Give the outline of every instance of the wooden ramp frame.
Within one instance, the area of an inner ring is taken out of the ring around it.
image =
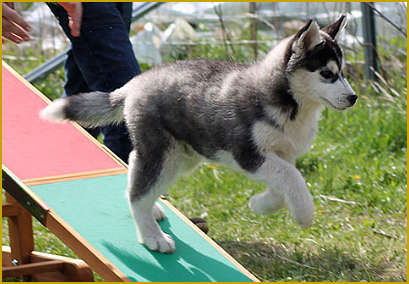
[[[38,118],[38,111],[45,107],[49,100],[3,62],[2,72],[3,180],[3,187],[7,192],[7,199],[3,206],[3,217],[9,217],[11,248],[3,247],[3,276],[31,275],[40,281],[92,281],[92,269],[107,281],[147,281],[206,282],[213,281],[246,282],[258,280],[175,208],[165,200],[160,200],[165,210],[167,218],[159,223],[162,229],[175,239],[177,249],[175,253],[166,255],[150,251],[138,243],[133,222],[124,193],[126,185],[126,165],[113,154],[76,124],[55,124],[42,121]],[[35,252],[32,234],[31,216],[35,217],[78,255],[83,260],[77,260]]]
[[[32,217],[27,208],[33,213],[42,224],[46,226],[51,221],[51,226],[55,223],[50,220],[54,217],[47,206],[30,195],[30,190],[15,178],[3,164],[2,175],[2,187],[6,189],[6,201],[2,206],[2,216],[8,218],[10,247],[2,246],[2,278],[23,276],[27,280],[35,279],[37,281],[68,281],[73,282],[80,281],[84,281],[88,282],[93,281],[93,273],[89,266],[82,260],[69,258],[37,252],[34,251],[34,243],[32,221]],[[17,203],[17,198],[21,203]],[[23,208],[22,203],[26,208]]]

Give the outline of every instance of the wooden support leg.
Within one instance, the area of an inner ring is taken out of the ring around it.
[[[29,212],[22,207],[6,192],[6,199],[9,203],[14,205],[14,208],[17,208],[17,215],[11,216],[8,219],[9,229],[10,245],[12,249],[12,260],[16,261],[20,264],[24,264],[29,262],[29,257],[32,251],[34,251],[34,244],[32,222],[31,216]]]
[[[30,254],[34,251],[34,243],[33,234],[32,221],[30,213],[17,203],[17,202],[10,194],[6,193],[6,199],[7,203],[5,207],[6,208],[6,212],[8,219],[9,233],[10,245],[11,249],[10,262],[6,264],[3,258],[3,265],[11,265],[12,263],[20,265],[29,263]],[[26,276],[25,280],[29,280]]]

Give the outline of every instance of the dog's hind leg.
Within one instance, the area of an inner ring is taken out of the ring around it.
[[[139,155],[135,150],[130,154],[129,161],[128,186],[128,197],[133,217],[136,224],[139,241],[145,245],[151,250],[163,253],[172,253],[175,249],[175,244],[171,236],[162,232],[156,220],[164,219],[164,211],[156,201],[161,194],[165,194],[168,188],[178,175],[180,165],[181,155],[178,150],[175,143],[166,148],[147,155]]]
[[[152,211],[153,216],[156,221],[160,221],[165,219],[165,212],[162,206],[157,202],[155,202],[153,206]]]
[[[250,202],[251,208],[260,213],[270,213],[283,207],[283,201],[287,205],[292,216],[298,225],[303,228],[307,228],[311,226],[314,215],[314,207],[312,195],[307,188],[304,180],[299,171],[291,164],[274,154],[270,154],[265,157],[265,161],[254,173],[250,174],[250,177],[267,185],[269,189],[261,194],[254,196]]]

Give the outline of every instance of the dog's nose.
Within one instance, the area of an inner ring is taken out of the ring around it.
[[[351,103],[349,104],[354,105],[356,101],[358,98],[358,96],[354,94],[355,95],[349,95],[347,98],[347,100]]]

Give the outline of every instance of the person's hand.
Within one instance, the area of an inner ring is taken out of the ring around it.
[[[75,37],[79,37],[80,35],[80,30],[82,18],[82,14],[83,10],[81,2],[57,2],[67,11],[69,18],[69,27],[71,30],[71,35]]]
[[[6,38],[13,42],[18,44],[23,41],[27,41],[31,39],[30,38],[27,32],[31,30],[31,26],[25,21],[23,17],[16,12],[13,8],[13,3],[2,3],[2,43],[4,43]]]

